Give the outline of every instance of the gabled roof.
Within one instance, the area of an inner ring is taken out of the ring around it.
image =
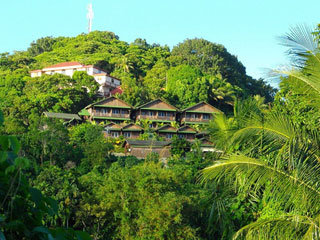
[[[202,138],[198,140],[202,143],[199,145],[204,146],[208,146],[213,147],[213,142],[205,138]]]
[[[78,62],[74,61],[75,62],[64,62],[53,65],[43,68],[43,69],[56,68],[66,67],[77,66],[81,66],[79,65],[83,66],[84,65]]]
[[[76,114],[61,113],[47,112],[42,113],[47,117],[50,118],[56,118],[60,119],[73,120],[73,119],[76,120],[81,120],[81,118]]]
[[[131,123],[127,125],[123,127],[122,126],[122,131],[139,131],[139,132],[143,130],[143,128],[133,123]]]
[[[185,125],[183,126],[178,129],[178,133],[197,133],[197,131],[191,127],[187,125]]]
[[[145,140],[129,140],[130,139],[126,140],[126,142],[133,147],[147,147],[151,148],[156,147],[162,147],[169,146],[171,143],[171,141],[163,141]]]
[[[131,105],[120,99],[113,96],[106,98],[99,101],[91,104],[85,107],[85,109],[90,108],[92,106],[100,106],[109,107],[124,108],[134,108]],[[102,103],[107,100],[112,99],[112,98],[118,100],[128,106],[129,107],[113,106],[101,105],[98,103]]]
[[[105,125],[104,128],[106,130],[119,130],[120,131],[122,127],[119,125],[115,123],[111,122],[111,123]]]
[[[146,109],[157,110],[172,111],[176,111],[180,110],[178,109],[174,106],[161,99],[157,99],[153,100],[149,102],[138,107],[136,108],[139,109]],[[171,109],[170,109],[162,108],[164,109],[156,108],[151,108],[147,107],[147,106],[157,102],[158,101],[162,102],[164,103],[171,107]]]
[[[156,129],[156,131],[161,132],[177,132],[178,129],[174,127],[170,126],[172,125],[167,124],[165,125],[163,125],[163,126]]]
[[[187,108],[183,109],[181,112],[198,112],[198,111],[194,110],[196,111],[192,111],[192,109],[202,104],[204,104],[212,108],[213,110],[213,112],[220,112],[218,113],[222,112],[218,109],[207,103],[203,101]],[[202,112],[205,113],[212,113],[210,112]],[[200,112],[202,111],[199,111],[199,113]]]
[[[99,73],[97,74],[93,74],[93,76],[110,76],[106,73]]]

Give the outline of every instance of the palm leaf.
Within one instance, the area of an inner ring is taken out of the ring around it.
[[[219,161],[212,166],[205,168],[202,172],[202,181],[222,181],[237,183],[237,178],[245,179],[247,188],[253,192],[258,192],[264,189],[268,184],[272,184],[272,197],[276,199],[280,199],[284,202],[284,206],[288,209],[295,206],[301,206],[310,211],[318,211],[318,207],[320,202],[320,191],[318,187],[315,183],[319,182],[320,170],[318,165],[313,167],[297,168],[295,172],[291,174],[279,168],[269,165],[265,162],[242,155],[232,155],[227,159]]]
[[[316,56],[318,45],[314,35],[312,33],[314,29],[305,25],[298,25],[294,27],[291,27],[289,33],[285,34],[284,36],[280,37],[280,44],[288,48],[287,53],[291,59],[294,66],[299,68],[304,67],[307,59],[312,55],[316,57],[318,62],[320,63],[320,59]]]
[[[247,225],[242,228],[234,235],[233,239],[238,239],[244,238],[248,240],[263,239],[267,240],[272,239],[289,239],[287,240],[296,239],[300,239],[306,237],[308,230],[316,226],[312,220],[308,216],[292,215],[287,215],[279,217],[268,219],[262,219],[255,222]],[[319,233],[317,233],[317,240],[320,236]],[[309,239],[316,239],[314,238],[306,238]],[[312,233],[314,234],[314,230]]]

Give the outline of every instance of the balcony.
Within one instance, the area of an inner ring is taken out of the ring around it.
[[[175,117],[171,116],[172,117],[166,116],[162,116],[152,115],[154,116],[146,115],[139,115],[138,118],[142,119],[157,120],[162,121],[160,120],[167,121],[175,121]]]
[[[189,122],[195,122],[204,123],[208,123],[211,119],[194,118],[186,117],[182,119],[184,120],[182,121]]]
[[[119,114],[109,113],[105,113],[95,112],[93,116],[96,117],[103,117],[118,118],[128,118],[130,117],[129,114]]]

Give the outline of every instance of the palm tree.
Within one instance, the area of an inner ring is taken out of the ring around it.
[[[232,128],[224,127],[228,141],[224,140],[230,146],[238,145],[236,153],[226,153],[223,158],[202,172],[203,181],[221,181],[233,184],[237,187],[241,186],[241,190],[248,191],[252,194],[268,196],[269,202],[277,202],[282,214],[276,214],[262,218],[242,228],[235,234],[234,238],[257,239],[320,239],[320,138],[317,131],[311,131],[293,122],[288,115],[270,110],[249,115],[238,116],[239,125]],[[290,69],[275,71],[287,76],[286,81],[290,81],[297,92],[310,98],[310,104],[320,112],[320,61],[318,44],[314,36],[308,28],[299,26],[295,28],[283,38],[285,45],[290,47],[288,53],[294,58],[294,66]]]

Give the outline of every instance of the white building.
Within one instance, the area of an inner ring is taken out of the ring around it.
[[[66,75],[72,77],[74,72],[77,71],[84,71],[88,73],[86,74],[93,76],[96,81],[100,84],[99,93],[100,94],[104,96],[109,96],[111,91],[121,85],[121,80],[116,78],[109,75],[104,71],[98,68],[93,65],[84,65],[78,62],[63,62],[65,63],[61,63],[50,66],[42,69],[30,71],[31,77],[39,77],[45,74],[51,75],[57,73]]]

